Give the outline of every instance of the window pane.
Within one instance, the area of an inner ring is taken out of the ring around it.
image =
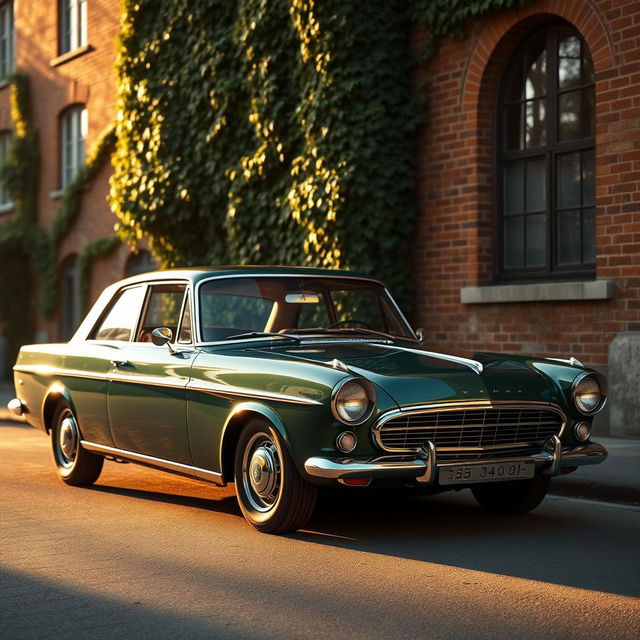
[[[595,263],[595,213],[593,209],[588,209],[583,212],[583,225],[582,229],[583,233],[583,262],[589,264]]]
[[[546,49],[543,49],[537,56],[528,69],[525,85],[525,98],[528,99],[545,95],[546,93]]]
[[[183,343],[191,343],[192,331],[190,299],[189,294],[187,291],[183,315],[178,338],[178,342]]]
[[[96,329],[91,337],[97,340],[110,340],[129,341],[138,321],[141,306],[143,301],[144,293],[144,287],[133,287],[123,291],[119,296],[104,319]]]
[[[525,128],[526,144],[527,148],[542,146],[546,144],[546,99],[538,99],[526,102]]]
[[[543,211],[546,209],[546,180],[545,171],[546,165],[544,157],[527,161],[526,166],[526,212]]]
[[[578,209],[573,211],[559,212],[557,218],[557,261],[559,265],[565,265],[580,264],[581,260],[581,215]]]
[[[575,35],[561,37],[559,42],[558,79],[558,85],[560,89],[571,88],[580,84],[580,68],[581,50],[580,41]]]
[[[595,77],[593,65],[591,57],[588,52],[586,46],[583,45],[582,58],[582,80],[583,84],[591,84],[595,82]]]
[[[504,235],[503,239],[504,247],[504,267],[508,269],[522,267],[524,266],[524,219],[521,215],[517,217],[507,218],[504,221]]]
[[[594,206],[595,202],[595,153],[593,149],[582,153],[582,200],[583,206]]]
[[[575,91],[559,96],[559,138],[561,141],[577,139],[581,137],[581,91]]]
[[[582,137],[589,137],[595,135],[595,91],[593,87],[582,92]]]
[[[562,208],[575,207],[580,206],[581,186],[580,152],[575,152],[558,156],[557,161],[557,207]]]
[[[142,331],[150,331],[159,327],[169,327],[172,331],[174,336],[176,336],[183,299],[185,291],[185,285],[163,285],[153,287],[142,324]]]
[[[524,163],[519,162],[505,166],[504,171],[504,211],[505,215],[516,214],[524,212]]]
[[[505,147],[508,149],[523,149],[522,120],[523,104],[516,104],[506,107],[505,112]]]
[[[539,214],[527,216],[527,230],[526,237],[527,241],[526,254],[526,262],[528,267],[540,267],[545,265],[546,261],[546,214]]]

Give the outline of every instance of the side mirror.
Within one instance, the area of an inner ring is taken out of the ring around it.
[[[153,344],[157,346],[162,346],[167,344],[171,342],[173,338],[173,334],[170,328],[166,327],[158,327],[153,330],[151,334],[151,339]]]
[[[415,333],[420,343],[423,343],[425,336],[424,329],[421,327],[415,329]]]

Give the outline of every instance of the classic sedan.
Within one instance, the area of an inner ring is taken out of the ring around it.
[[[14,369],[16,397],[8,407],[50,436],[56,470],[65,483],[85,486],[97,481],[105,460],[137,463],[221,485],[234,481],[240,509],[249,523],[262,532],[281,533],[303,528],[313,513],[319,487],[416,487],[429,494],[468,487],[483,508],[504,513],[525,513],[543,500],[551,477],[605,460],[608,452],[590,439],[592,418],[606,403],[606,380],[577,361],[479,353],[471,359],[429,351],[414,332],[381,282],[362,275],[332,270],[272,267],[228,267],[157,271],[129,278],[107,287],[68,343],[23,346]]]

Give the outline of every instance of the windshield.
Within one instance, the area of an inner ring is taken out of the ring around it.
[[[380,284],[368,280],[328,277],[249,277],[216,279],[205,282],[199,287],[199,316],[202,342],[215,342],[247,333],[313,334],[318,333],[354,333],[371,334],[380,333],[392,336],[414,339],[412,332],[396,309],[389,295]]]

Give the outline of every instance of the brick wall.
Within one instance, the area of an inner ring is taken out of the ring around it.
[[[467,28],[464,38],[443,41],[437,56],[416,76],[416,83],[430,82],[424,123],[418,145],[419,213],[414,254],[417,295],[416,324],[426,327],[427,342],[435,348],[467,354],[480,350],[565,356],[571,354],[592,365],[606,365],[608,345],[619,331],[640,331],[640,3],[636,1],[574,0],[560,3],[549,0],[534,0],[528,7],[494,13]],[[509,60],[523,37],[547,22],[562,18],[577,28],[590,50],[596,73],[596,279],[614,279],[616,292],[612,300],[467,304],[460,303],[461,287],[492,284],[494,247],[494,123],[499,83]]]

